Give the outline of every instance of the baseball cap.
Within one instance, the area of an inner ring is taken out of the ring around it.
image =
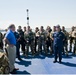
[[[60,28],[60,27],[59,23],[57,26],[56,24],[56,28]]]

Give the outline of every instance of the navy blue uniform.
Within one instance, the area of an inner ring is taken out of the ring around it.
[[[25,42],[24,37],[24,33],[21,28],[20,30],[18,29],[17,31],[19,35],[20,39],[20,42],[19,40],[21,47],[21,49],[24,55],[25,55]]]
[[[16,32],[14,32],[14,33],[16,40],[16,54],[18,59],[20,59],[20,50],[19,52],[20,47],[20,43],[18,39],[19,39],[19,34]]]
[[[62,55],[63,45],[63,41],[65,37],[63,33],[60,31],[61,32],[56,32],[53,34],[54,42],[53,40],[53,45],[55,57],[55,61],[57,61],[57,57],[59,56],[59,60],[61,63]]]

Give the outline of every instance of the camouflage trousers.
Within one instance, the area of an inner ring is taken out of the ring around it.
[[[33,40],[32,42],[29,43],[28,41],[26,44],[26,51],[25,52],[27,56],[29,52],[29,46],[30,48],[33,56],[35,52],[34,53],[34,48],[35,44]]]
[[[47,43],[43,40],[39,40],[38,45],[38,52],[41,52],[42,54],[42,48],[46,54],[47,53],[46,44]]]
[[[50,40],[46,40],[46,45],[47,53],[51,52],[49,53],[52,54],[53,54],[52,45],[52,41]],[[49,50],[49,48],[50,48],[50,49]]]
[[[69,50],[71,53],[72,51],[72,44],[74,44],[74,37],[73,39],[72,37],[68,39],[68,44],[70,45]]]
[[[74,39],[74,49],[73,53],[76,54],[76,39]]]
[[[63,54],[67,53],[65,54],[68,55],[68,48],[67,50],[68,42],[66,40],[63,44]]]

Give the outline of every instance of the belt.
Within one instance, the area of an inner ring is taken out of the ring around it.
[[[11,44],[7,46],[11,46],[14,47],[16,45],[13,44]]]

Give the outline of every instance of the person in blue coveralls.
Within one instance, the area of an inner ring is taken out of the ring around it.
[[[65,35],[61,32],[60,25],[57,25],[56,27],[56,31],[53,35],[53,42],[54,40],[53,44],[54,52],[55,57],[53,58],[56,59],[52,62],[54,63],[58,62],[57,61],[58,56],[59,58],[59,63],[61,63],[62,57],[63,44],[64,38],[65,40]]]

